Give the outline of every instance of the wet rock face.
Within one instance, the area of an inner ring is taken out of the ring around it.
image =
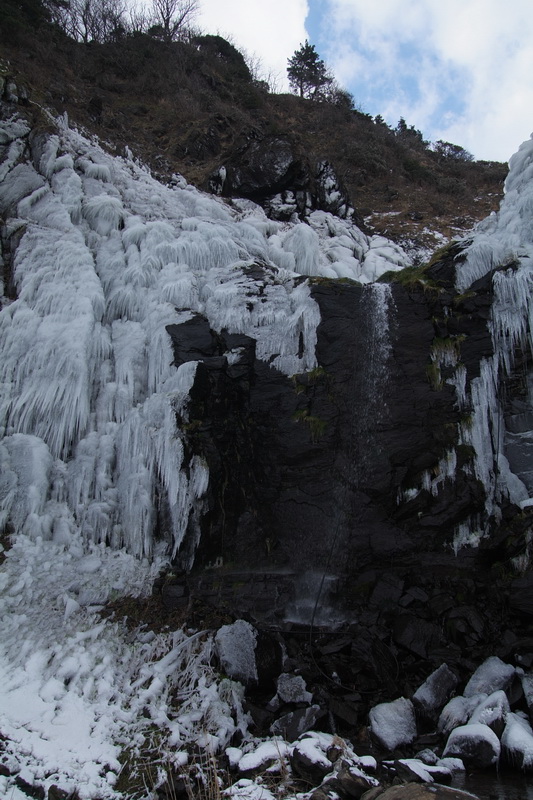
[[[430,483],[440,472],[442,455],[455,446],[460,413],[445,364],[437,386],[428,371],[433,343],[459,336],[468,382],[479,375],[479,362],[491,343],[486,327],[487,286],[479,285],[475,295],[456,300],[450,286],[452,270],[438,266],[434,280],[442,286],[437,293],[398,285],[363,287],[349,282],[317,280],[311,290],[321,312],[316,351],[318,368],[290,378],[255,356],[255,341],[245,336],[213,332],[202,316],[170,328],[176,364],[200,359],[186,421],[186,447],[208,463],[210,479],[198,530],[191,530],[179,554],[183,567],[195,558],[190,590],[213,607],[271,625],[287,621],[327,625],[347,619],[358,621],[347,654],[339,653],[338,669],[373,686],[376,682],[393,691],[397,662],[424,665],[419,674],[428,675],[444,658],[453,665],[497,651],[503,657],[515,647],[514,623],[501,614],[506,583],[495,578],[490,565],[509,558],[506,535],[487,539],[479,550],[465,549],[457,559],[451,547],[455,525],[484,510],[485,492],[471,469],[472,452],[458,446],[456,475]],[[525,581],[512,583],[510,606],[526,614]],[[381,353],[376,355],[377,319],[385,306],[388,331]]]

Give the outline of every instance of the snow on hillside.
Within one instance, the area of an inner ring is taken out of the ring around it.
[[[27,123],[14,117],[1,125],[0,208],[11,248],[16,300],[3,296],[0,317],[0,526],[13,538],[0,571],[3,634],[0,643],[0,731],[6,737],[4,759],[27,782],[78,789],[82,798],[114,796],[122,748],[132,753],[145,746],[156,726],[161,739],[172,743],[176,763],[186,760],[182,744],[195,740],[214,749],[227,743],[237,727],[244,728],[238,684],[217,680],[210,663],[213,641],[209,634],[180,631],[170,634],[128,633],[120,623],[100,618],[98,611],[111,598],[147,594],[162,562],[179,549],[190,515],[210,480],[206,466],[196,457],[186,464],[175,412],[187,420],[187,395],[194,379],[195,362],[175,368],[166,325],[189,319],[194,311],[206,315],[214,329],[248,333],[257,340],[257,353],[287,374],[313,369],[318,309],[300,275],[351,278],[365,283],[409,263],[401,249],[381,237],[368,237],[351,224],[315,211],[307,223],[275,223],[250,201],[225,202],[197,191],[177,175],[171,186],[162,186],[131,158],[114,158],[61,121],[56,135],[35,137],[29,159]],[[161,540],[154,541],[158,494],[165,496],[171,522]],[[17,797],[11,778],[0,777],[1,795]],[[256,278],[248,268],[256,262],[263,266],[263,278]],[[179,697],[179,713],[169,707],[169,694]]]

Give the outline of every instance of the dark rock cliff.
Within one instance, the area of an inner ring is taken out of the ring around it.
[[[201,357],[189,410],[188,447],[207,460],[211,478],[200,540],[189,582],[201,602],[270,627],[287,628],[287,621],[350,629],[352,644],[337,657],[335,669],[364,685],[399,688],[396,667],[421,673],[445,659],[460,668],[487,654],[517,648],[528,627],[523,586],[500,569],[527,523],[516,507],[504,502],[500,523],[485,514],[485,489],[472,470],[473,448],[459,441],[459,426],[470,410],[458,408],[455,386],[446,382],[454,368],[434,360],[436,348],[454,348],[466,370],[466,385],[479,374],[479,361],[493,349],[486,322],[490,304],[490,281],[480,281],[466,297],[457,296],[451,285],[459,252],[453,248],[425,274],[425,283],[361,286],[351,282],[316,279],[311,290],[321,312],[316,353],[319,367],[290,379],[255,357],[254,341],[244,336],[214,333],[202,317],[170,329],[177,364]],[[452,548],[456,527],[477,515],[488,534],[478,549],[463,548],[457,556]],[[448,476],[443,468],[447,453],[455,452],[454,469]],[[240,347],[238,360],[230,364],[224,353]],[[509,603],[524,614],[510,622]]]

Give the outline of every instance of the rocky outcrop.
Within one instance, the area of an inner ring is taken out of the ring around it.
[[[201,315],[171,329],[176,364],[201,358],[185,425],[187,448],[208,462],[210,481],[197,533],[191,531],[178,556],[183,565],[195,561],[188,581],[193,597],[200,598],[196,620],[203,625],[210,612],[244,615],[258,625],[277,628],[297,624],[347,627],[348,642],[319,657],[323,668],[345,675],[343,701],[328,687],[330,707],[342,728],[366,708],[365,702],[349,700],[350,686],[410,694],[410,673],[422,679],[445,660],[460,673],[489,654],[528,653],[526,577],[518,580],[498,567],[527,528],[528,518],[503,497],[498,522],[487,513],[487,492],[475,472],[475,451],[459,435],[472,410],[458,404],[455,375],[458,363],[464,371],[464,392],[480,374],[480,360],[493,350],[486,322],[490,305],[490,282],[482,278],[466,296],[457,296],[452,284],[459,251],[453,248],[426,273],[424,282],[362,287],[354,283],[321,279],[312,280],[312,294],[321,311],[316,350],[318,368],[289,378],[255,356],[255,342],[247,337],[213,332]],[[453,548],[459,526],[471,526],[476,515],[487,532],[478,549],[463,548],[458,559]],[[432,725],[436,711],[419,705],[417,713]],[[524,617],[509,616],[506,598]],[[255,265],[257,277],[267,268]]]
[[[262,205],[271,217],[280,220],[288,220],[295,216],[304,217],[312,210],[319,209],[330,212],[344,218],[353,214],[346,189],[337,175],[333,166],[326,160],[312,164],[291,136],[283,135],[268,135],[247,142],[237,149],[211,176],[208,183],[210,191],[226,197],[246,197]],[[212,152],[217,152],[217,140],[214,134],[204,143],[206,134],[200,143],[196,139],[192,146],[210,148]]]

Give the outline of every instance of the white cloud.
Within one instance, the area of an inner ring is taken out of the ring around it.
[[[304,23],[309,8],[306,0],[225,0],[200,0],[200,15],[197,22],[205,33],[218,34],[230,39],[239,49],[244,50],[251,56],[256,56],[261,60],[265,74],[269,72],[278,77],[280,89],[287,87],[286,76],[287,60],[307,37]]]
[[[366,0],[327,0],[324,16],[328,26],[323,35],[323,54],[340,81],[356,92],[364,87],[385,105],[371,113],[381,113],[392,122],[403,116],[432,139],[444,138],[462,145],[481,158],[506,160],[533,129],[533,47],[533,17],[530,0],[448,0],[444,3],[436,0],[380,0],[370,3]],[[383,100],[385,89],[389,98]]]

